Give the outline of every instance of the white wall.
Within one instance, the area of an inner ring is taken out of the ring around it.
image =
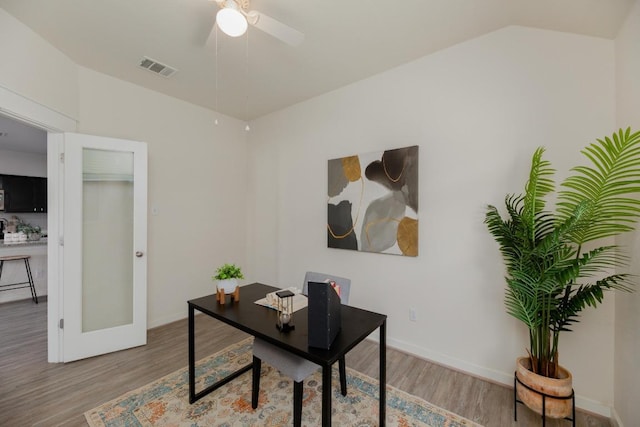
[[[217,266],[225,262],[233,262],[242,266],[246,265],[246,196],[247,164],[246,134],[243,122],[218,115],[211,111],[84,68],[79,68],[79,132],[83,133],[142,141],[148,143],[149,168],[148,279],[148,318],[150,328],[187,316],[186,300],[214,292],[214,285],[211,279]],[[216,117],[220,119],[220,125],[213,124]],[[152,215],[152,208],[157,209],[157,215]]]
[[[0,67],[0,86],[46,106],[51,109],[72,118],[76,118],[78,113],[77,67],[71,60],[9,14],[5,10],[0,8],[0,52],[2,52],[2,61]]]
[[[640,395],[640,371],[638,367],[638,358],[640,354],[640,288],[632,294],[617,294],[615,301],[616,310],[615,323],[615,387],[614,400],[615,418],[621,426],[635,426],[640,418],[640,407],[637,403]],[[619,127],[625,128],[631,126],[634,131],[640,131],[640,2],[636,2],[615,42],[616,64],[617,122]],[[640,231],[621,236],[618,243],[625,246],[632,257],[630,272],[640,278]]]
[[[47,176],[47,158],[46,154],[12,151],[0,149],[0,174],[45,177]]]
[[[411,352],[490,379],[512,384],[515,358],[524,353],[527,342],[526,328],[506,314],[503,305],[503,266],[498,251],[483,222],[486,204],[502,205],[506,193],[523,191],[532,151],[539,145],[548,147],[547,156],[558,170],[558,182],[580,158],[579,149],[614,130],[614,50],[613,41],[519,27],[510,27],[461,44],[390,71],[270,115],[251,123],[250,152],[249,263],[253,274],[268,283],[288,286],[301,284],[305,270],[320,270],[352,278],[351,304],[388,314],[389,344]],[[326,248],[327,159],[412,145],[420,145],[420,256],[413,258],[331,249]],[[613,399],[613,298],[596,311],[587,312],[574,333],[562,337],[561,362],[573,372],[579,406],[607,414]],[[416,308],[417,322],[409,322],[409,306]]]

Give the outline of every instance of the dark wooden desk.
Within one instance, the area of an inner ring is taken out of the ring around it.
[[[223,305],[218,304],[214,294],[188,301],[189,315],[188,325],[189,331],[189,401],[192,403],[252,368],[250,364],[216,383],[199,392],[195,392],[195,363],[194,320],[195,310],[199,311],[254,336],[322,366],[322,426],[331,426],[331,368],[333,364],[378,328],[380,333],[379,352],[379,426],[385,426],[386,394],[386,315],[376,313],[344,305],[342,307],[342,328],[329,350],[308,347],[308,337],[307,308],[295,312],[293,318],[295,329],[284,334],[276,328],[276,311],[256,304],[255,301],[279,288],[256,283],[240,288],[240,303],[227,302]]]

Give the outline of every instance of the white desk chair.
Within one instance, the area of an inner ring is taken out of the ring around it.
[[[261,362],[264,361],[294,380],[294,400],[293,404],[294,420],[294,426],[299,427],[301,423],[303,390],[303,381],[309,376],[319,369],[319,365],[290,353],[256,337],[253,346],[252,408],[257,409],[260,382]],[[340,287],[342,304],[348,304],[351,280],[346,278],[315,272],[307,272],[305,276],[302,294],[308,295],[308,282],[316,282],[335,281]],[[347,392],[346,383],[345,357],[341,357],[339,361],[340,383],[342,396],[346,396]]]

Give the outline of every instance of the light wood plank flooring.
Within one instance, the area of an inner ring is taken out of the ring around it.
[[[187,365],[187,319],[149,330],[148,345],[141,347],[67,364],[47,364],[46,325],[46,302],[35,305],[29,300],[0,304],[0,426],[88,426],[82,413],[100,404],[161,377]],[[387,375],[389,384],[487,426],[541,426],[540,418],[519,404],[517,423],[513,421],[513,400],[512,389],[475,378],[408,355],[393,349],[388,349]],[[196,358],[200,359],[246,337],[243,333],[205,316],[196,316]],[[365,341],[347,355],[347,366],[377,378],[378,348],[376,343]],[[579,412],[576,425],[592,427],[610,426],[609,420]],[[569,421],[550,421],[547,426],[570,426]]]

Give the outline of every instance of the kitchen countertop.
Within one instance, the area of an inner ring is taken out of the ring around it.
[[[0,240],[0,248],[20,248],[38,246],[46,246],[47,244],[47,238],[41,238],[40,240],[36,241],[30,241],[15,243],[5,243],[4,240]]]

